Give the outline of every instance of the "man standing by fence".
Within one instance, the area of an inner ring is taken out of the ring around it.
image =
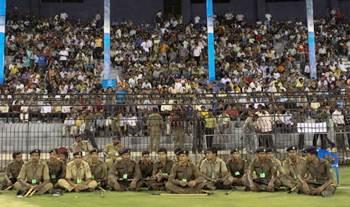
[[[153,113],[152,113],[148,116],[147,123],[147,128],[149,133],[150,139],[150,143],[149,148],[150,152],[155,151],[155,152],[158,151],[160,140],[161,135],[161,131],[163,127],[163,120],[162,116],[158,113],[158,109],[157,108],[153,108]]]
[[[244,143],[244,148],[250,153],[251,153],[255,152],[257,145],[257,143],[255,131],[255,124],[258,116],[249,111],[248,114],[248,116],[245,121],[243,127],[244,135],[243,139]]]
[[[335,144],[329,139],[327,134],[325,133],[315,133],[313,139],[313,146],[316,147],[317,147],[318,140],[320,137],[321,141],[321,147],[322,149],[326,149],[327,147],[327,141],[331,148],[335,147]],[[323,106],[321,110],[319,111],[318,112],[315,119],[316,119],[316,123],[319,123],[326,122],[327,126],[327,129],[329,129],[329,124],[330,114],[327,108],[327,106]]]
[[[174,108],[171,114],[171,125],[174,132],[174,137],[175,147],[179,147],[182,148],[184,147],[185,137],[185,123],[184,125],[185,119],[185,115],[183,110],[181,106],[176,106],[175,110]]]
[[[270,148],[274,149],[274,146],[272,134],[272,122],[271,115],[265,110],[259,110],[256,114],[258,117],[256,123],[256,128],[259,134],[258,136],[259,144],[260,147]]]

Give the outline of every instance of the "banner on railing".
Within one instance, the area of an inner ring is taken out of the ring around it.
[[[327,133],[327,123],[325,122],[321,122],[323,123],[298,123],[297,126],[298,133]]]

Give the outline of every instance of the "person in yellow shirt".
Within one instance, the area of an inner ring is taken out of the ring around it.
[[[200,117],[204,119],[208,117],[209,113],[206,109],[205,106],[201,106],[200,111]]]
[[[95,58],[100,59],[102,58],[103,47],[102,46],[103,41],[101,37],[99,36],[95,39],[95,43],[94,56]]]
[[[18,69],[16,65],[12,64],[9,66],[10,76],[14,76],[18,73]]]
[[[102,43],[103,41],[101,37],[97,37],[95,40],[95,47],[98,48],[102,48]]]

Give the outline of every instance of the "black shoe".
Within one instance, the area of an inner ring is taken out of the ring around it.
[[[16,197],[19,198],[23,198],[25,194],[25,191],[21,190],[18,190],[16,194]]]
[[[62,191],[59,189],[52,189],[51,192],[52,196],[57,197],[61,196],[62,195]]]

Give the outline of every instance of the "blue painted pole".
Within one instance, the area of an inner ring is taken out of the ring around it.
[[[213,10],[213,0],[208,0],[206,1],[207,15],[207,20],[208,40],[208,67],[209,81],[213,81],[216,79],[215,70],[215,56],[214,37],[214,29]]]
[[[313,9],[313,0],[306,0],[307,21],[308,27],[308,38],[309,54],[309,58],[310,74],[310,78],[313,79],[317,79],[317,72],[316,61],[315,42],[314,24]]]
[[[6,16],[6,0],[0,0],[0,85],[4,84],[5,82],[5,34]]]
[[[111,76],[111,70],[110,51],[111,46],[110,29],[110,0],[104,0],[104,64],[103,79],[102,84],[104,88],[108,88],[110,87],[114,88],[116,84],[116,80],[113,80]]]

